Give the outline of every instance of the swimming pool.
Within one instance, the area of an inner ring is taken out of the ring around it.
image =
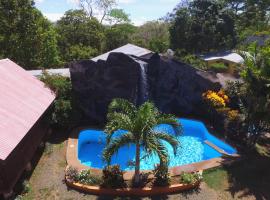
[[[220,157],[223,155],[204,142],[208,141],[227,153],[228,154],[235,154],[236,150],[229,145],[223,142],[209,133],[205,126],[202,122],[198,121],[183,119],[178,119],[183,127],[183,133],[176,138],[180,143],[176,156],[173,153],[173,149],[168,143],[164,142],[169,152],[169,167],[172,167],[184,165]],[[87,129],[79,132],[78,145],[78,157],[81,163],[82,164],[94,168],[103,168],[105,164],[102,160],[102,152],[106,144],[106,136],[104,132],[97,130]],[[135,161],[135,146],[133,145],[122,147],[117,154],[112,157],[111,164],[119,164],[123,170],[132,170],[135,168],[129,165],[130,161]],[[159,159],[157,155],[153,155],[149,157],[144,158],[145,153],[142,149],[141,154],[142,159],[141,162],[141,170],[150,170],[154,169],[154,166],[159,163]],[[169,134],[174,134],[174,129],[170,126],[165,124],[161,124],[154,129],[165,131]],[[125,132],[122,129],[113,136],[117,137]]]

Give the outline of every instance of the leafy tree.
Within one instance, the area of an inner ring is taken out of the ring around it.
[[[89,18],[86,13],[82,10],[68,10],[65,14],[56,24],[56,29],[59,35],[58,45],[62,56],[62,59],[67,62],[71,61],[75,59],[81,59],[90,58],[98,54],[101,50],[101,43],[104,36],[103,29],[102,25],[94,18]]]
[[[54,28],[50,25],[49,24],[48,30],[42,33],[41,32],[42,44],[40,54],[40,59],[41,57],[40,64],[45,68],[55,68],[60,65],[61,65],[60,57],[57,44],[57,34]]]
[[[104,19],[105,19],[107,15],[109,15],[112,9],[112,7],[116,5],[116,1],[114,0],[80,0],[80,4],[81,8],[85,11],[90,18],[93,18],[97,17],[98,14],[102,14],[101,15],[100,23],[102,23]]]
[[[53,91],[54,91],[56,95],[56,99],[54,103],[54,105],[50,113],[49,120],[51,124],[52,125],[60,127],[66,127],[71,125],[72,123],[72,109],[71,88],[71,82],[69,78],[58,75],[51,75],[44,71],[44,72],[40,79],[42,81]]]
[[[126,44],[130,42],[131,40],[130,38],[132,34],[136,31],[136,27],[130,24],[117,24],[107,28],[105,31],[105,50],[108,51],[117,48]]]
[[[92,48],[93,47],[84,46],[80,44],[79,45],[75,45],[71,46],[67,55],[68,56],[70,57],[67,57],[67,60],[73,60],[88,59],[97,55],[98,53],[98,51],[97,50]]]
[[[270,55],[270,48],[268,45],[264,47],[259,48],[254,44],[248,49],[252,56],[248,56],[245,61],[246,69],[242,73],[243,83],[237,83],[230,86],[230,95],[238,100],[241,116],[240,118],[242,126],[242,130],[241,131],[244,135],[249,145],[254,147],[258,139],[262,135],[270,130],[270,115],[269,111],[270,107]]]
[[[168,164],[168,154],[167,150],[162,141],[168,142],[173,148],[175,153],[178,146],[178,142],[175,137],[166,133],[154,130],[155,126],[163,123],[172,125],[176,129],[176,134],[180,133],[179,129],[180,125],[176,118],[174,116],[170,115],[161,114],[153,104],[149,102],[144,103],[138,109],[131,103],[126,100],[120,99],[115,99],[109,106],[108,118],[108,122],[106,126],[105,131],[107,134],[107,145],[104,150],[103,155],[104,159],[110,164],[111,157],[118,151],[120,147],[130,144],[136,144],[135,172],[135,183],[138,183],[140,178],[140,148],[144,148],[148,155],[157,154],[159,157],[161,165]],[[111,138],[118,129],[126,130],[128,132],[116,138]]]
[[[217,1],[207,0],[203,1],[199,0],[195,0],[188,3],[187,7],[180,7],[175,13],[172,18],[172,24],[170,28],[170,33],[171,45],[173,49],[183,49],[190,53],[201,53],[220,50],[229,49],[233,48],[236,42],[236,35],[234,27],[234,21],[232,12],[226,8],[222,1]]]
[[[32,69],[42,67],[46,68],[48,67],[57,66],[59,63],[58,51],[56,45],[56,36],[52,26],[49,21],[44,18],[40,11],[37,10],[34,6],[34,2],[30,0],[0,0],[0,37],[0,53],[3,57],[7,57],[15,61],[22,66],[27,69]],[[51,48],[51,52],[48,51],[48,48]]]
[[[247,31],[247,30],[254,31],[261,31],[266,30],[269,25],[269,19],[270,2],[267,0],[225,0],[226,4],[230,8],[234,11],[237,28],[238,32]]]
[[[132,35],[132,42],[138,45],[149,49],[153,51],[162,53],[166,51],[169,47],[169,24],[165,22],[159,21],[151,21],[146,23],[139,27],[138,28],[136,32]]]
[[[112,9],[109,14],[107,19],[110,23],[111,25],[114,24],[112,25],[123,23],[130,23],[131,19],[130,21],[129,16],[123,9]]]

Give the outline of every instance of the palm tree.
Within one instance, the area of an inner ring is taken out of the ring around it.
[[[154,154],[158,155],[161,164],[168,164],[168,152],[162,141],[167,141],[173,148],[175,154],[179,143],[177,139],[173,136],[161,131],[154,130],[154,127],[160,124],[167,124],[172,125],[177,136],[181,131],[181,127],[178,121],[173,115],[161,114],[152,102],[146,102],[138,108],[128,101],[123,99],[114,99],[109,106],[108,115],[108,122],[105,128],[105,131],[107,135],[107,144],[103,152],[103,157],[106,162],[110,164],[112,156],[117,153],[120,147],[131,144],[136,144],[135,171],[135,175],[134,179],[135,183],[138,183],[140,179],[140,146],[145,150],[147,156]],[[119,129],[126,130],[127,132],[118,137],[112,138],[113,134]]]

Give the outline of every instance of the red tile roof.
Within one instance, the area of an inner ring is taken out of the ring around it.
[[[13,150],[20,142],[35,123],[42,115],[51,104],[55,98],[55,95],[40,81],[36,78],[31,75],[22,68],[10,60],[8,59],[0,60],[0,160],[5,160]]]

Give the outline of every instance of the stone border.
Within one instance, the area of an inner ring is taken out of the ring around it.
[[[239,158],[239,155],[233,155],[233,157],[224,156],[219,158],[215,158],[195,163],[169,168],[169,173],[173,176],[177,176],[184,172],[193,172],[198,171],[205,170],[223,165],[224,164],[229,164],[235,160],[237,158]],[[77,128],[72,131],[68,140],[67,146],[66,159],[68,165],[73,167],[77,169],[78,171],[90,169],[96,174],[98,175],[102,175],[102,171],[101,169],[93,168],[83,165],[80,162],[77,155],[78,155],[77,149],[78,141],[78,136],[79,132],[86,129],[90,129],[92,127],[81,127]],[[134,174],[134,171],[125,171],[124,175],[124,179],[127,180],[131,180]],[[150,170],[146,170],[142,172],[148,173],[146,172],[151,172]],[[151,176],[151,174],[149,178],[153,178]]]
[[[118,189],[102,188],[98,186],[92,186],[86,185],[79,183],[77,183],[70,181],[66,178],[66,184],[70,187],[86,193],[88,193],[96,195],[100,195],[121,196],[134,196],[141,197],[148,196],[161,195],[180,192],[183,191],[194,189],[199,187],[200,183],[199,180],[197,183],[193,184],[176,184],[164,187],[156,187],[148,188],[150,187],[138,188],[128,188]]]

